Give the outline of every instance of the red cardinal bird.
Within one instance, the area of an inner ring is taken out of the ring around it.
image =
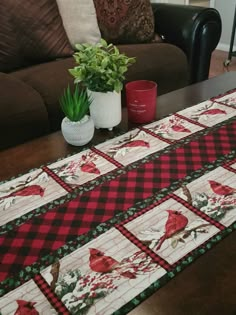
[[[213,115],[222,114],[226,114],[228,113],[224,110],[220,110],[222,109],[214,108],[216,109],[210,109],[206,110],[199,115]]]
[[[123,144],[112,147],[108,152],[112,154],[117,154],[119,153],[128,151],[129,148],[144,147],[149,148],[150,146],[150,145],[147,141],[141,140],[130,140],[130,141],[123,143]]]
[[[120,263],[116,260],[109,256],[105,256],[104,253],[99,250],[90,247],[89,252],[90,250],[89,265],[91,270],[96,272],[103,273],[107,273],[111,272],[116,269],[118,271],[120,267]],[[120,274],[125,277],[130,278],[132,279],[137,277],[132,273],[133,272],[127,271],[125,272],[121,272]]]
[[[147,141],[141,140],[132,140],[130,141],[125,143],[115,148],[118,149],[124,148],[139,147],[148,147],[149,149],[150,145]]]
[[[30,302],[23,300],[17,300],[18,307],[14,315],[39,315],[39,312],[35,309],[34,304],[35,306],[36,302]]]
[[[127,142],[129,143],[125,143],[119,147],[122,148],[129,148],[140,147],[144,147],[149,148],[150,146],[150,145],[147,141],[141,140],[134,140],[132,141]]]
[[[215,181],[211,180],[208,181],[214,193],[222,196],[230,195],[236,193],[236,189],[226,185],[223,185]]]
[[[178,132],[182,132],[191,133],[191,131],[183,126],[184,125],[178,124],[174,125],[171,126],[171,127],[173,131]]]
[[[44,194],[45,189],[38,185],[30,185],[32,186],[27,186],[22,188],[7,195],[2,197],[0,197],[0,201],[1,200],[11,197],[15,197],[20,196],[22,197],[36,195],[40,195],[42,197]]]
[[[182,230],[187,226],[188,222],[188,218],[181,214],[180,212],[172,210],[165,210],[169,213],[167,221],[165,225],[165,231],[164,235],[160,238],[158,245],[157,244],[156,250],[159,250],[165,240],[171,237],[176,233]]]
[[[98,168],[97,168],[95,163],[90,161],[90,162],[85,163],[81,165],[81,170],[84,172],[95,174],[100,174],[100,172]]]

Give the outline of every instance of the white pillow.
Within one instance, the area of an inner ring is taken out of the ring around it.
[[[96,12],[93,0],[57,0],[59,10],[63,23],[66,33],[71,44],[75,49],[75,44],[80,43],[89,43],[93,44],[98,42],[101,38],[101,34],[98,26]]]

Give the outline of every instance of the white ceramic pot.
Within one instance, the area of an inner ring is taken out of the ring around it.
[[[81,146],[87,144],[92,138],[94,134],[94,124],[93,120],[90,116],[86,115],[81,121],[75,122],[70,121],[66,116],[62,121],[61,126],[61,130],[64,137],[67,142],[72,145],[77,146]]]
[[[90,106],[90,114],[94,122],[96,128],[107,128],[110,130],[121,122],[121,93],[113,92],[105,92],[107,93],[100,92],[96,92],[88,90],[88,95],[92,98],[92,102]]]

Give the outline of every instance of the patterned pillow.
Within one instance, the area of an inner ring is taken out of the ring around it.
[[[16,37],[13,26],[11,22],[11,15],[10,11],[6,9],[5,4],[8,0],[1,0],[0,3],[0,18],[1,22],[0,33],[0,71],[3,72],[8,72],[19,67],[23,64],[22,58],[20,57],[19,50],[19,46],[17,42]]]
[[[101,33],[102,37],[109,42],[116,44],[123,44],[140,43],[149,42],[153,39],[154,35],[154,17],[150,0],[94,0],[94,2],[97,14],[98,23]]]
[[[7,44],[0,43],[0,69],[12,70],[22,65],[27,64],[41,62],[61,57],[65,57],[73,54],[73,52],[64,29],[57,5],[56,0],[42,0],[38,1],[32,0],[1,0],[0,13],[0,19],[2,25],[2,19],[5,21],[4,28],[1,24],[0,33],[0,42],[4,41],[4,38],[7,39]],[[10,60],[14,60],[16,58],[12,65],[8,63]],[[4,55],[7,58],[4,60]],[[4,66],[2,68],[2,62]]]

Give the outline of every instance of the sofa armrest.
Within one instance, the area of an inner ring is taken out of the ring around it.
[[[177,46],[184,51],[188,59],[190,75],[190,84],[204,80],[208,78],[211,56],[212,52],[216,47],[220,39],[222,28],[221,18],[219,13],[216,9],[187,5],[180,5],[170,4],[157,3],[152,4],[155,20],[155,31],[163,37],[164,41]]]
[[[49,127],[47,110],[41,97],[34,89],[22,81],[9,74],[1,73],[0,71],[0,91],[1,95],[0,110],[0,150],[13,146],[43,135],[49,133]]]

